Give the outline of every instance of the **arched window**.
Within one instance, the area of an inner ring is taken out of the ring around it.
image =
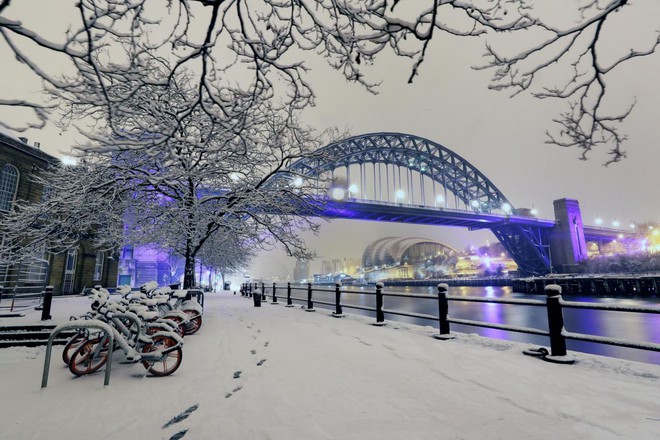
[[[0,175],[0,210],[5,211],[10,211],[14,202],[17,190],[19,177],[19,172],[17,168],[12,165],[5,164]]]

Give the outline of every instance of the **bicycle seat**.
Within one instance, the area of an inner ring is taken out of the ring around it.
[[[141,311],[135,312],[138,316],[146,321],[150,321],[155,319],[159,316],[158,312],[154,311],[150,311],[143,310]]]
[[[187,290],[176,290],[172,292],[172,296],[176,298],[185,298],[188,292]]]

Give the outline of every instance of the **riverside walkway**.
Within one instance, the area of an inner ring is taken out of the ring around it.
[[[553,364],[520,354],[526,345],[461,333],[451,342],[432,339],[435,329],[393,322],[384,327],[371,326],[372,319],[351,315],[335,319],[323,308],[311,313],[266,302],[254,309],[252,300],[227,292],[206,295],[204,323],[199,333],[185,338],[183,364],[173,376],[162,378],[144,377],[145,369],[139,365],[113,364],[110,386],[103,387],[103,373],[74,378],[59,360],[61,347],[55,347],[48,388],[39,389],[45,348],[0,348],[0,372],[3,407],[0,416],[3,439],[108,439],[131,438],[156,439],[463,439],[656,439],[660,430],[660,366],[576,353],[576,365]],[[53,300],[53,324],[67,319],[71,313],[81,313],[89,307],[89,299],[80,297]],[[0,325],[36,323],[39,315],[32,311],[22,318],[0,319]]]

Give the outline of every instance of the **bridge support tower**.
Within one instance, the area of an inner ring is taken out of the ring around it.
[[[556,224],[550,231],[549,236],[551,263],[554,272],[561,273],[567,273],[576,272],[578,263],[587,259],[587,251],[580,208],[578,200],[565,198],[553,201]]]

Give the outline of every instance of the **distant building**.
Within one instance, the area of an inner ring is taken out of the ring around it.
[[[304,259],[298,259],[296,262],[293,273],[294,280],[297,281],[308,280],[310,277],[310,268],[309,261]]]
[[[37,255],[30,264],[0,266],[0,284],[7,289],[19,288],[40,289],[47,285],[53,285],[55,294],[70,294],[79,293],[86,287],[92,287],[97,284],[106,287],[115,287],[117,278],[117,260],[103,252],[96,251],[89,242],[83,241],[78,247],[60,255],[47,254]],[[24,138],[15,139],[0,133],[0,217],[14,209],[15,201],[20,200],[35,202],[41,201],[45,189],[33,182],[30,176],[60,163],[58,159],[40,150],[40,146],[38,142],[32,146],[28,144],[28,140]],[[0,247],[4,241],[0,230]]]

